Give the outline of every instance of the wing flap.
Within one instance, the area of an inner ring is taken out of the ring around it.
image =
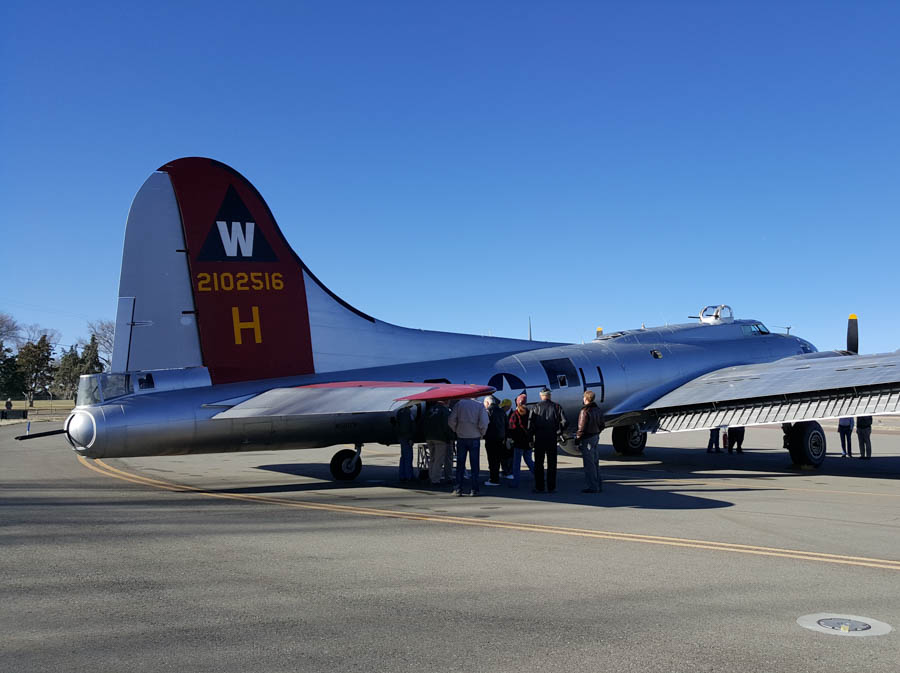
[[[490,386],[451,384],[367,381],[350,381],[271,389],[237,404],[212,418],[220,419],[258,417],[306,416],[319,415],[379,413],[394,411],[413,402],[485,396],[492,393],[495,389]]]
[[[676,432],[728,426],[748,426],[856,416],[900,413],[900,353],[863,356],[839,356],[835,357],[790,358],[772,363],[725,368],[694,379],[658,399],[638,414],[648,429],[658,432]]]

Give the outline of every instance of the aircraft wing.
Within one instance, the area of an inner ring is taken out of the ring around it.
[[[283,388],[276,388],[248,398],[239,398],[206,405],[210,407],[223,407],[227,409],[212,417],[216,419],[229,419],[255,417],[319,416],[324,415],[381,413],[393,411],[415,402],[480,397],[494,393],[494,387],[480,385],[368,381],[348,381]]]
[[[834,351],[787,358],[776,362],[723,368],[693,379],[664,395],[641,410],[623,414],[619,423],[630,417],[645,424],[648,430],[659,432],[674,432],[730,426],[747,426],[868,415],[893,414],[900,412],[900,352],[862,356]]]

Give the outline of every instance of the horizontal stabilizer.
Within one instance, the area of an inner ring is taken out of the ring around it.
[[[234,406],[214,416],[217,419],[260,417],[381,413],[394,411],[413,402],[479,397],[491,394],[495,389],[491,386],[452,384],[364,381],[352,381],[309,385],[297,387],[272,389]]]

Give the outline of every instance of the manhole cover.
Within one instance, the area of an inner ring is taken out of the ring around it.
[[[828,618],[818,620],[818,624],[823,627],[844,632],[856,632],[865,631],[871,629],[870,623],[844,618]]]
[[[883,635],[892,631],[892,627],[888,624],[866,617],[828,613],[821,613],[803,616],[796,620],[799,625],[811,630],[832,635],[853,636],[868,636]]]

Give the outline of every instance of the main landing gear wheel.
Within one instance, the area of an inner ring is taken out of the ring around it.
[[[806,465],[818,467],[823,463],[826,455],[826,439],[825,434],[820,424],[814,421],[806,421],[793,424],[787,433],[788,437],[788,448],[793,464],[802,466]]]
[[[637,425],[613,427],[612,438],[613,446],[616,452],[623,455],[630,456],[638,455],[642,454],[647,442],[647,433],[640,431]]]
[[[342,481],[349,481],[353,480],[359,475],[362,468],[362,461],[359,455],[359,451],[348,449],[344,449],[337,452],[333,457],[330,463],[330,468],[332,476],[337,480]]]

